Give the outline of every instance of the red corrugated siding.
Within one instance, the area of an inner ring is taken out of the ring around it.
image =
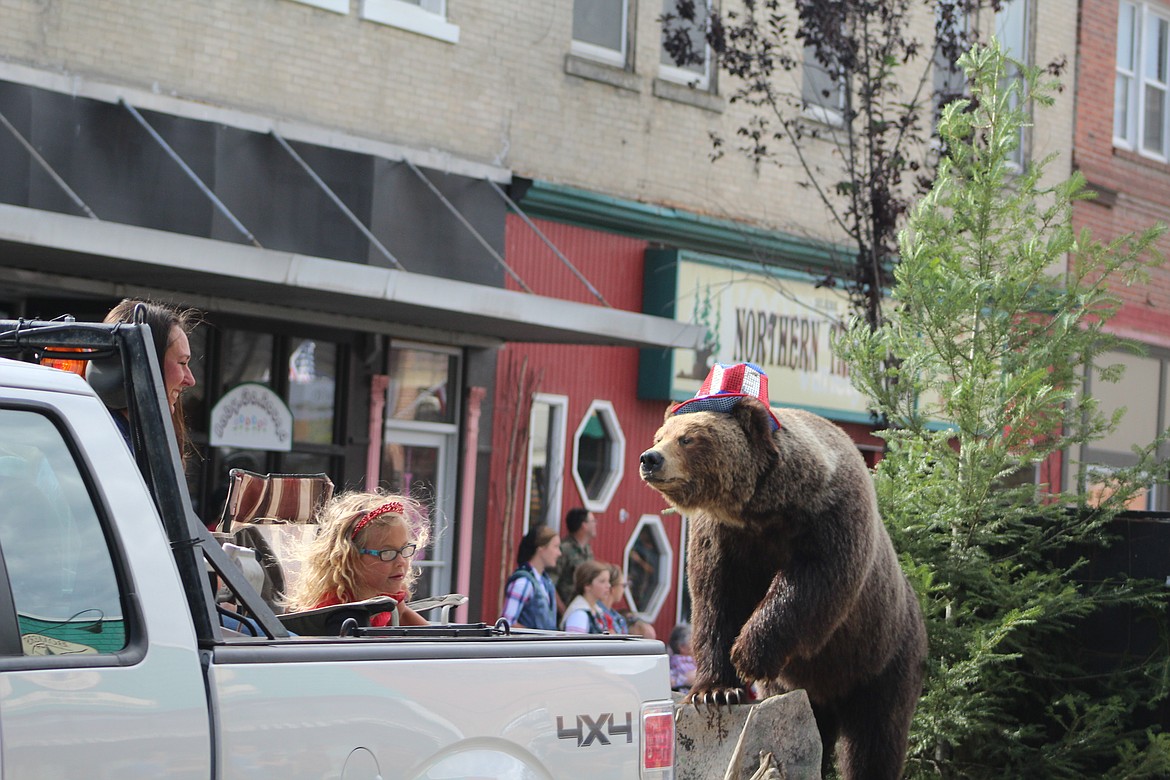
[[[485,620],[493,619],[500,588],[501,554],[506,555],[510,571],[520,534],[522,511],[517,511],[509,543],[502,549],[503,493],[511,418],[508,395],[504,390],[515,367],[526,355],[530,370],[542,374],[539,391],[569,397],[562,517],[566,510],[582,503],[571,474],[572,454],[571,435],[595,399],[608,400],[613,406],[627,442],[624,476],[607,510],[599,513],[599,536],[592,545],[598,559],[620,563],[638,519],[644,514],[659,514],[666,504],[640,481],[637,469],[638,456],[648,446],[662,418],[665,402],[636,400],[638,351],[632,348],[567,346],[511,343],[501,350],[492,436],[491,494],[489,498],[484,587]],[[539,220],[538,226],[615,308],[639,311],[641,305],[643,256],[647,242]],[[507,261],[536,294],[592,303],[597,301],[524,222],[509,215],[506,231]],[[669,540],[675,549],[671,588],[654,626],[663,638],[673,626],[677,600],[677,575],[680,520],[675,514],[662,517]],[[619,520],[622,508],[629,514],[626,523]]]

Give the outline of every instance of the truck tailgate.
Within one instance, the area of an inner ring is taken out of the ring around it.
[[[362,639],[290,641],[276,645],[216,648],[210,675],[218,722],[218,775],[225,780],[278,772],[285,778],[358,777],[484,778],[628,778],[640,776],[642,706],[669,689],[667,659],[659,642],[600,636],[595,641],[538,636],[514,636],[485,639]]]

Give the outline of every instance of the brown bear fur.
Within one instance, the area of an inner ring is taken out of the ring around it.
[[[650,449],[641,455],[641,477],[689,519],[688,568],[697,674],[691,697],[701,701],[726,701],[731,691],[759,681],[767,694],[805,688],[819,724],[828,764],[836,747],[840,773],[847,779],[877,780],[901,776],[909,726],[920,693],[927,647],[925,629],[917,597],[902,571],[878,510],[871,475],[853,442],[841,429],[817,415],[794,409],[775,410],[781,426],[775,432],[764,404],[745,397],[728,413],[704,411],[672,415],[672,406]]]

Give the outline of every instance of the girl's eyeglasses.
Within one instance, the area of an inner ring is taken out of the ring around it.
[[[390,562],[394,560],[400,555],[405,559],[410,559],[415,553],[418,546],[414,543],[409,543],[398,549],[389,548],[391,549],[376,550],[359,548],[360,553],[378,557],[381,561]]]

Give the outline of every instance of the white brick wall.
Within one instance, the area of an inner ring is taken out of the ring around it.
[[[656,97],[651,86],[658,67],[659,0],[640,0],[636,15],[635,60],[636,92],[565,74],[565,57],[570,44],[572,0],[448,0],[448,19],[460,28],[456,45],[360,19],[358,0],[342,15],[283,0],[0,0],[0,60],[283,118],[293,118],[376,139],[504,165],[519,174],[720,217],[741,219],[802,234],[825,235],[829,221],[815,197],[794,184],[800,174],[788,149],[785,166],[755,172],[731,150],[717,165],[709,162],[709,130],[731,137],[744,115],[735,106],[718,113]],[[1053,7],[1064,0],[1041,0],[1037,62],[1063,54],[1073,59],[1076,16]],[[1035,131],[1036,152],[1062,151],[1061,171],[1067,175],[1072,131],[1072,89],[1068,88]],[[830,165],[827,143],[808,142],[815,160]],[[920,34],[929,35],[929,19],[923,19]]]

